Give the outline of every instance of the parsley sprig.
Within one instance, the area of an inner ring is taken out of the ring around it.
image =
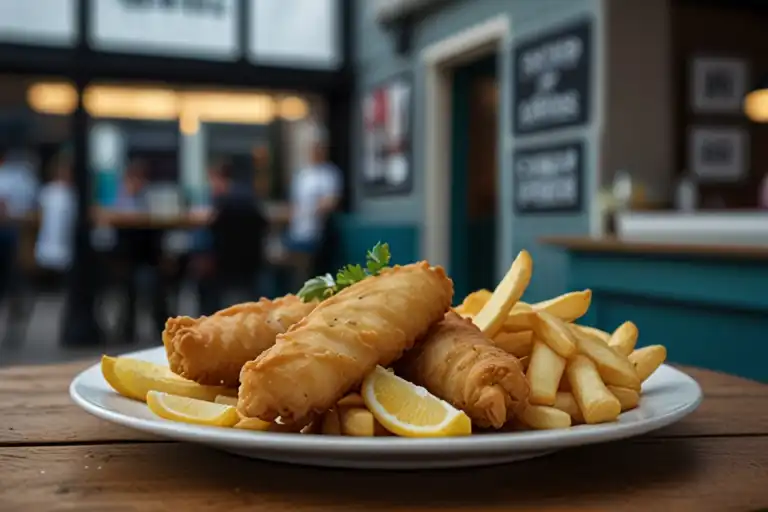
[[[330,273],[315,277],[305,282],[298,295],[305,303],[314,300],[322,300],[334,295],[343,289],[363,280],[368,277],[378,275],[380,271],[388,266],[391,256],[388,244],[379,242],[371,250],[367,251],[365,269],[359,264],[348,264],[338,271],[335,278]]]

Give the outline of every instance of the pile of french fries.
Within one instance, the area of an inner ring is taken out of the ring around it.
[[[640,401],[642,383],[666,360],[667,352],[663,345],[652,345],[637,349],[638,329],[632,321],[626,321],[611,333],[575,323],[589,311],[592,295],[590,290],[570,292],[546,301],[531,304],[521,301],[532,275],[532,261],[527,251],[522,251],[494,291],[480,290],[469,294],[454,311],[469,319],[497,346],[520,359],[530,387],[529,402],[513,426],[529,429],[560,429],[579,424],[597,424],[615,421],[621,413],[637,407]],[[369,437],[391,435],[376,420],[359,393],[350,393],[316,421],[303,429],[302,433]],[[257,421],[254,429],[263,430],[263,422]],[[250,428],[241,422],[237,427]]]
[[[591,290],[571,292],[543,302],[529,304],[519,300],[530,278],[530,260],[523,259],[516,270],[514,264],[505,278],[509,284],[504,290],[504,280],[495,291],[481,290],[470,294],[456,310],[462,316],[470,318],[501,348],[519,358],[523,364],[530,387],[529,405],[519,419],[523,426],[534,429],[558,429],[577,424],[594,424],[615,421],[620,413],[637,407],[640,401],[641,385],[666,359],[667,351],[661,344],[635,349],[638,338],[638,328],[630,321],[625,322],[612,333],[574,323],[588,312],[591,301]],[[496,307],[489,307],[500,292],[507,301],[497,300]],[[502,306],[503,302],[512,303],[511,307]]]

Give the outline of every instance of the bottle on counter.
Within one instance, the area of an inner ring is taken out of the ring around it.
[[[687,172],[678,182],[675,193],[675,207],[678,211],[689,212],[695,211],[698,206],[698,187],[696,181]]]
[[[612,184],[612,193],[616,203],[616,209],[621,211],[630,209],[633,197],[633,183],[631,175],[627,170],[617,170],[614,176]]]

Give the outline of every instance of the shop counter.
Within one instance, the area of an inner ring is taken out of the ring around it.
[[[592,307],[582,323],[611,331],[626,320],[633,320],[641,331],[638,346],[659,343],[667,345],[671,362],[694,365],[768,382],[768,246],[739,244],[733,245],[632,242],[609,238],[551,237],[540,240],[542,244],[556,247],[567,253],[569,290],[589,288],[593,291]]]

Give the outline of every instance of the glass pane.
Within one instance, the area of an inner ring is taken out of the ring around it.
[[[6,42],[70,46],[75,44],[77,31],[76,26],[76,0],[25,0],[13,2],[0,2],[0,40]]]
[[[233,60],[240,57],[238,38],[239,0],[220,0],[216,2],[152,2],[113,0],[90,1],[92,16],[91,40],[94,47],[102,50],[199,58]]]
[[[271,63],[278,65],[307,65],[328,68],[338,67],[340,63],[340,26],[338,0],[282,0],[278,2],[271,0],[251,0],[251,33],[250,49],[251,57],[258,62]]]
[[[95,83],[86,90],[83,103],[91,117],[89,161],[94,182],[94,204],[102,219],[93,241],[105,269],[104,289],[100,291],[100,320],[109,337],[117,341],[136,340],[156,345],[167,316],[209,314],[228,304],[274,295],[274,285],[265,284],[273,266],[284,264],[281,240],[287,222],[285,202],[293,169],[291,155],[302,150],[291,140],[290,127],[317,118],[316,99],[273,91],[213,88],[145,83]],[[237,246],[222,249],[217,243],[217,220],[221,211],[236,196],[250,200],[268,220],[268,229],[262,233],[246,230],[238,235]],[[235,261],[234,254],[252,252],[254,260],[265,261],[231,296],[222,273],[229,269],[222,261]]]

